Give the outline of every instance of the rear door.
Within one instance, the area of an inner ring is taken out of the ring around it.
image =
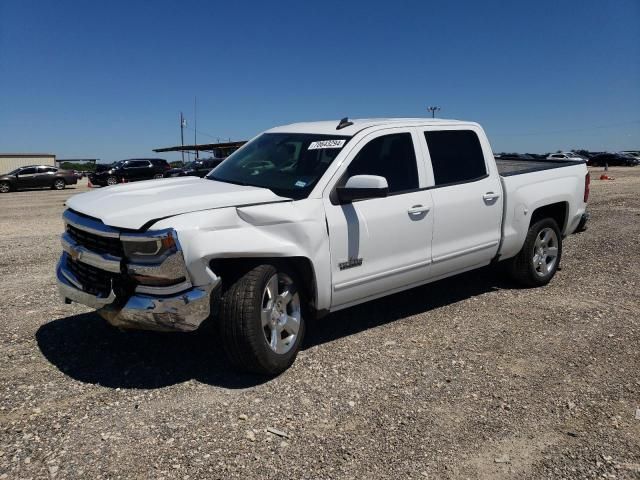
[[[430,274],[434,278],[488,264],[497,253],[501,232],[502,206],[502,188],[495,164],[486,160],[493,155],[483,132],[473,126],[443,127],[422,127],[421,144],[426,149],[429,160],[427,168],[431,168],[434,185],[431,190],[434,207],[433,217],[432,268]]]
[[[124,168],[127,174],[127,178],[130,180],[140,180],[151,179],[153,176],[153,169],[150,162],[146,160],[131,160],[126,163]]]
[[[324,203],[329,232],[332,280],[332,308],[340,307],[370,297],[378,296],[424,281],[428,278],[433,218],[429,211],[432,206],[430,191],[422,188],[425,184],[424,162],[416,152],[415,147],[417,132],[409,128],[392,128],[373,133],[363,138],[349,155],[325,193]],[[340,205],[335,194],[336,186],[343,185],[350,176],[366,174],[386,177],[389,187],[389,197],[366,199]]]
[[[42,167],[37,167],[37,171],[35,179],[35,185],[39,187],[51,186],[53,183],[53,179],[57,170],[53,167],[49,167],[41,166]]]

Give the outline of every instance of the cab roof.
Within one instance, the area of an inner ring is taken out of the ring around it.
[[[352,124],[348,126],[338,129],[337,128],[341,121],[340,119],[324,121],[295,123],[276,127],[270,129],[265,133],[310,133],[343,136],[352,136],[364,129],[382,126],[393,126],[458,125],[477,125],[473,122],[448,119],[418,118],[373,118],[371,119],[348,119]]]

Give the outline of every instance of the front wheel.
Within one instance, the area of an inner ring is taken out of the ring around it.
[[[287,369],[295,360],[305,332],[305,325],[302,313],[302,301],[301,294],[293,273],[269,264],[264,264],[256,267],[241,277],[227,290],[222,299],[218,329],[224,350],[232,363],[240,369],[266,375],[276,375]]]
[[[65,188],[66,184],[64,180],[60,179],[56,179],[53,183],[52,188],[56,190],[62,190]]]
[[[538,221],[530,226],[521,251],[513,258],[509,260],[510,273],[513,279],[524,286],[533,287],[546,285],[554,276],[560,263],[562,251],[562,240],[561,233],[556,222],[552,219],[547,218]]]
[[[109,176],[106,181],[108,187],[109,186],[116,185],[118,182],[117,178],[114,176]]]
[[[11,189],[11,187],[9,183],[7,182],[0,182],[0,193],[8,193]]]

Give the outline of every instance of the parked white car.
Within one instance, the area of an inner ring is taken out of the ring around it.
[[[295,360],[309,319],[502,260],[508,262],[513,277],[529,288],[545,285],[555,274],[561,261],[563,237],[574,232],[585,215],[590,179],[584,162],[495,160],[483,129],[477,123],[431,119],[381,119],[292,124],[271,129],[257,136],[212,171],[206,178],[184,177],[118,185],[70,197],[64,216],[63,253],[57,267],[58,287],[64,299],[94,307],[112,324],[121,328],[192,331],[210,318],[231,361],[242,369],[269,374],[281,373]]]
[[[564,152],[560,153],[549,154],[547,157],[548,160],[561,160],[582,161],[586,161],[587,159],[574,152]]]

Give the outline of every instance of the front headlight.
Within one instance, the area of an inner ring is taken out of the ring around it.
[[[158,294],[175,293],[176,288],[180,290],[191,287],[185,265],[179,246],[176,232],[171,229],[162,231],[150,232],[143,234],[137,234],[121,235],[122,244],[127,262],[127,272],[138,284],[136,291],[144,293],[154,293]]]
[[[121,235],[125,257],[129,260],[138,263],[158,263],[168,256],[176,252],[178,249],[176,232],[172,230],[165,230],[167,231],[155,232],[148,235]]]

